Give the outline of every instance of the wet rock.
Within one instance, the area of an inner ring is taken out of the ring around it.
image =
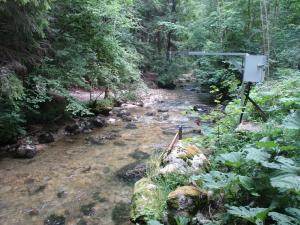
[[[132,114],[130,112],[124,109],[121,109],[121,110],[117,112],[117,116],[122,118],[124,116],[129,116]]]
[[[167,112],[170,110],[165,108],[161,108],[157,110],[157,111],[162,113]]]
[[[65,131],[71,134],[76,134],[80,133],[79,124],[75,123],[75,124],[68,125],[65,127]]]
[[[161,207],[157,203],[157,199],[159,195],[159,190],[155,184],[148,178],[142,178],[142,179],[135,183],[131,206],[130,217],[133,222],[141,224],[145,224],[147,219],[148,218],[152,216],[151,213],[159,210],[158,207]]]
[[[129,154],[129,156],[135,159],[140,160],[148,159],[150,156],[149,154],[142,151],[136,150],[134,152]]]
[[[128,123],[125,128],[128,129],[137,129],[137,125],[134,123]]]
[[[126,122],[130,122],[135,120],[136,119],[131,116],[122,116],[122,120]]]
[[[59,190],[61,191],[57,192],[56,196],[59,198],[65,198],[67,196],[67,192],[63,191],[65,190]]]
[[[115,125],[116,123],[116,119],[112,118],[109,118],[107,122],[108,124]]]
[[[97,193],[94,193],[92,197],[93,197],[94,201],[95,199],[96,201],[101,203],[109,201],[105,198],[104,197],[103,198],[99,192],[95,192]]]
[[[94,207],[96,204],[94,203],[90,203],[86,205],[83,205],[80,207],[80,211],[84,214],[82,215],[88,216],[92,216],[96,214]]]
[[[0,188],[0,194],[3,194],[10,191],[12,188],[11,186],[3,186],[1,187]]]
[[[144,163],[136,162],[134,163],[132,163],[125,166],[119,170],[117,171],[116,175],[118,178],[124,182],[129,183],[133,183],[140,179],[146,175],[146,166]]]
[[[130,204],[125,202],[118,202],[115,206],[112,212],[112,219],[116,225],[128,224],[128,223],[130,220]]]
[[[103,168],[103,173],[107,174],[111,171],[110,167],[107,167]]]
[[[104,118],[100,116],[96,116],[98,117],[93,118],[91,121],[94,126],[98,128],[102,128],[102,127],[106,126],[107,123],[106,122],[105,118]]]
[[[22,144],[24,145],[20,145],[16,150],[15,153],[15,157],[20,158],[33,158],[36,154],[37,152],[36,147],[35,145],[27,144]]]
[[[114,140],[120,137],[121,137],[121,135],[116,133],[113,133],[109,134],[103,137],[105,139],[110,140]]]
[[[81,219],[80,219],[77,224],[78,225],[88,225],[88,224],[85,220]]]
[[[113,144],[117,146],[126,146],[127,144],[123,141],[115,141]]]
[[[107,143],[108,143],[108,139],[107,141],[104,137],[89,137],[86,139],[90,144],[97,145],[103,145]]]
[[[27,189],[29,195],[33,195],[39,193],[39,192],[43,192],[46,188],[47,187],[47,183],[42,182],[38,182],[31,178],[29,178],[25,180],[24,184],[26,185],[26,189]]]
[[[38,136],[38,142],[41,144],[45,144],[49,143],[54,142],[54,136],[50,133],[44,133]]]
[[[155,116],[157,114],[154,112],[149,112],[145,113],[145,116]]]
[[[44,220],[44,225],[65,225],[65,220],[66,220],[64,216],[60,215],[57,215],[53,214],[51,215]]]
[[[197,188],[193,186],[182,186],[184,187],[179,187],[168,195],[167,204],[168,220],[170,224],[171,225],[175,225],[177,224],[174,218],[179,216],[188,218],[191,221],[194,216],[195,216],[201,205],[202,204],[206,204],[205,199],[203,203],[200,201],[206,197],[207,196],[203,193]]]
[[[39,213],[38,209],[34,208],[32,208],[28,210],[28,215],[33,216],[37,216]]]
[[[91,170],[91,166],[86,166],[79,171],[82,173],[86,173],[90,171]]]

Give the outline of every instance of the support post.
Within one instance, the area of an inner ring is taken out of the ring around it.
[[[182,140],[183,136],[183,127],[181,126],[179,126],[179,128],[178,135],[179,133],[178,139],[181,140]]]

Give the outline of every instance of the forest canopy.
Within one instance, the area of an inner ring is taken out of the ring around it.
[[[129,90],[128,85],[132,86],[133,91],[141,82],[143,72],[150,71],[158,74],[158,83],[163,87],[173,87],[173,82],[181,73],[193,71],[200,85],[212,88],[221,101],[235,95],[236,86],[240,83],[240,75],[228,65],[225,58],[199,58],[191,59],[180,57],[170,58],[170,51],[192,50],[226,52],[245,52],[253,54],[264,54],[268,56],[270,64],[267,78],[274,78],[277,70],[281,68],[299,69],[300,65],[300,16],[300,4],[298,0],[247,0],[97,0],[0,0],[0,128],[1,142],[9,141],[20,135],[25,134],[27,125],[38,117],[43,121],[48,120],[41,112],[43,104],[55,101],[55,96],[62,96],[67,102],[63,110],[74,115],[86,115],[91,113],[90,106],[79,102],[70,95],[68,90],[73,87],[79,87],[88,90],[98,87],[108,88],[116,93],[124,89]],[[9,127],[9,132],[4,131]]]

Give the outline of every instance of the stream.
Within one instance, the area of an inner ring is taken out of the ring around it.
[[[64,224],[73,225],[126,225],[131,224],[129,220],[129,213],[133,184],[120,179],[116,174],[125,166],[142,160],[153,153],[157,149],[166,148],[173,138],[179,124],[183,124],[187,130],[199,129],[193,116],[188,117],[181,112],[186,109],[202,102],[191,86],[183,89],[168,90],[152,89],[143,107],[128,107],[127,109],[136,119],[136,129],[125,129],[127,123],[114,116],[116,123],[107,127],[96,129],[88,134],[81,134],[74,136],[67,136],[49,145],[32,159],[26,159],[4,158],[0,159],[0,225],[60,225]],[[111,134],[117,134],[115,140],[110,140],[106,143],[99,145],[88,142],[86,138],[101,136]]]

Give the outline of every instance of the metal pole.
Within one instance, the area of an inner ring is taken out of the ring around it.
[[[183,127],[181,126],[179,126],[179,132],[178,130],[179,138],[177,139],[182,140],[183,136]]]

